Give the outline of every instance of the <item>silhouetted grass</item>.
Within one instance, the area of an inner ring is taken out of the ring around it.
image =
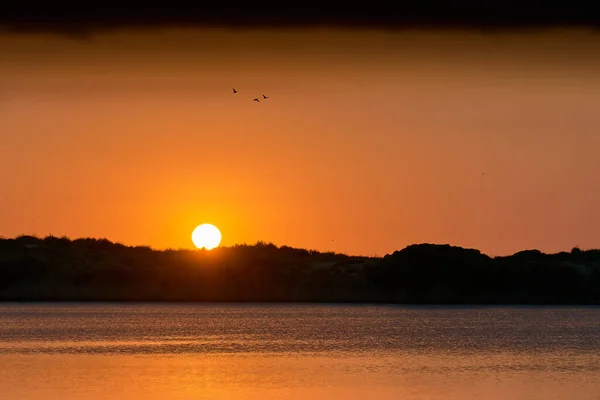
[[[492,258],[476,250],[446,245],[421,244],[409,246],[384,257],[363,257],[301,249],[261,242],[251,245],[239,245],[211,250],[154,250],[145,246],[129,247],[102,239],[37,238],[29,236],[22,236],[12,239],[0,239],[0,300],[9,301],[173,301],[266,302],[365,302],[442,304],[600,304],[600,250],[583,251],[577,248],[567,253],[545,254],[535,250],[523,251],[510,256]]]

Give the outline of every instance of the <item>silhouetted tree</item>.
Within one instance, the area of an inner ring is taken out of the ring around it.
[[[171,250],[157,251],[145,246],[129,247],[103,239],[83,238],[74,240],[49,236],[43,239],[30,236],[20,236],[13,239],[0,239],[0,300],[56,300],[167,301],[282,301],[470,304],[487,303],[571,304],[600,304],[600,250],[582,250],[578,248],[555,254],[545,254],[537,250],[524,250],[509,256],[492,258],[476,250],[447,245],[416,244],[382,257],[359,257],[301,249],[261,242],[255,244],[218,248],[211,251]]]

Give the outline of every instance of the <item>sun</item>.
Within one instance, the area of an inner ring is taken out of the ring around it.
[[[211,224],[204,223],[196,227],[192,233],[192,241],[197,248],[210,250],[217,247],[220,243],[222,238],[221,233],[217,227]]]

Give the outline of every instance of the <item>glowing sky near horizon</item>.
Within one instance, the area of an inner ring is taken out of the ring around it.
[[[496,34],[487,35],[465,32],[390,32],[307,30],[174,30],[121,31],[76,41],[49,35],[0,34],[0,236],[27,234],[106,238],[132,245],[144,244],[159,248],[194,248],[189,236],[196,225],[206,222],[219,226],[225,244],[264,242],[365,255],[383,255],[416,242],[443,243],[477,248],[495,256],[533,247],[548,252],[600,246],[600,167],[600,36],[581,31]],[[264,93],[271,97],[257,104],[251,101]]]

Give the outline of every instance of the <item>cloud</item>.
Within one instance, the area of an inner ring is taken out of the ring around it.
[[[447,28],[489,30],[562,27],[600,28],[600,19],[591,6],[592,2],[582,5],[575,2],[546,1],[535,5],[526,2],[496,1],[437,1],[427,0],[407,2],[386,1],[378,5],[376,1],[350,2],[342,7],[335,7],[324,2],[313,6],[306,2],[281,1],[275,4],[248,2],[242,7],[231,2],[223,1],[206,6],[185,6],[168,5],[161,7],[146,6],[142,8],[129,6],[122,2],[118,8],[109,8],[103,3],[91,0],[77,5],[62,6],[56,2],[49,2],[50,6],[31,6],[27,4],[21,8],[14,6],[0,6],[0,26],[4,31],[17,32],[49,32],[72,35],[85,35],[107,30],[134,28],[189,27],[264,28],[274,27],[305,28],[322,26],[329,27],[366,28],[376,29]]]

